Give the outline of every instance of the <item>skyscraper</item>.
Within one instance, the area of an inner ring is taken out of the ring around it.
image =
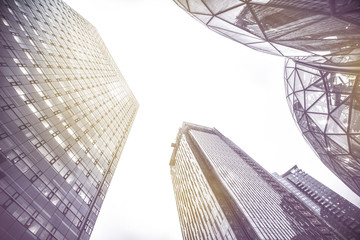
[[[138,108],[138,103],[96,30],[92,25],[61,0],[21,0],[3,0],[0,4],[0,64],[0,108],[0,235],[2,239],[89,239],[91,233],[116,167]]]
[[[277,180],[237,146],[215,129],[209,128],[188,123],[184,123],[177,136],[170,162],[170,169],[179,217],[182,232],[184,239],[329,239],[342,239],[303,203],[297,199],[294,195],[286,190]]]
[[[296,165],[280,176],[276,173],[273,174],[286,188],[292,192],[311,209],[330,225],[336,229],[346,239],[359,239],[360,233],[360,220],[359,222],[360,209],[333,191],[300,169]]]

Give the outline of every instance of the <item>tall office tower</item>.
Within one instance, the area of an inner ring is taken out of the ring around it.
[[[118,162],[139,105],[132,93],[96,30],[93,26],[61,0],[2,0],[0,4],[0,65],[0,122],[0,239],[89,239],[92,230]]]
[[[335,0],[331,1],[313,0],[296,0],[292,1],[282,0],[174,0],[178,6],[212,30],[224,36],[256,50],[276,55],[294,58],[300,60],[307,56],[307,61],[339,65],[360,65],[360,0]]]
[[[286,95],[292,115],[304,137],[325,165],[347,185],[351,189],[360,196],[360,70],[357,72],[345,67],[330,68],[316,67],[293,61],[288,59],[285,68],[285,81]]]
[[[284,188],[272,175],[265,170],[243,151],[217,130],[188,123],[184,123],[177,136],[170,162],[170,169],[182,233],[185,239],[268,239],[343,239],[336,233],[291,193]]]
[[[296,165],[281,176],[275,173],[273,175],[287,188],[292,192],[311,209],[330,225],[336,229],[347,239],[359,239],[360,233],[360,209],[333,191],[306,173],[300,169]]]

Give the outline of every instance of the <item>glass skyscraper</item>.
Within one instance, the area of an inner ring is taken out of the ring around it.
[[[238,147],[214,128],[209,128],[188,123],[184,123],[180,129],[177,136],[170,162],[170,169],[182,233],[184,239],[310,239],[343,239],[332,228],[327,225],[303,203],[287,190],[269,173]]]
[[[2,0],[0,4],[0,80],[0,213],[0,239],[89,239],[137,111],[138,103],[96,30],[92,25],[61,0]]]
[[[345,239],[354,240],[359,239],[360,233],[360,220],[359,222],[360,209],[333,191],[296,166],[295,166],[280,176],[276,173],[273,174],[283,185],[297,196],[297,198],[303,202],[326,222],[340,233]]]

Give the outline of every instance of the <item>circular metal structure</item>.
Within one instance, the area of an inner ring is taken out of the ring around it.
[[[331,1],[309,0],[225,0],[174,0],[181,8],[212,30],[224,36],[256,50],[276,55],[284,56],[299,60],[306,58],[307,61],[330,64],[355,65],[360,65],[360,0],[335,0]]]
[[[351,189],[360,196],[360,68],[349,69],[340,67],[334,68],[325,68],[322,66],[315,67],[308,64],[287,59],[285,69],[285,82],[286,96],[292,115],[304,137],[325,165],[347,185]]]

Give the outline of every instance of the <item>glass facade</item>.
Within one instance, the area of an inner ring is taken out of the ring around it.
[[[285,71],[285,84],[287,100],[294,119],[298,125],[304,137],[312,147],[324,164],[348,186],[356,193],[360,196],[360,82],[359,73],[349,71],[341,68],[329,69],[318,68],[291,60],[287,60]]]
[[[177,199],[182,199],[178,203],[178,207],[179,217],[182,223],[181,227],[184,239],[221,239],[223,235],[228,239],[236,239],[234,234],[221,208],[204,175],[201,171],[200,167],[186,140],[185,136],[181,136],[178,150],[176,156],[176,167],[170,169],[173,177],[174,187],[174,191]],[[197,198],[188,197],[196,193],[202,193],[197,195]],[[210,224],[203,224],[204,221]]]
[[[178,6],[212,30],[224,36],[256,50],[272,54],[300,59],[307,57],[307,61],[322,63],[349,65],[358,65],[360,61],[360,2],[356,0],[337,0],[331,1],[309,0],[252,0],[248,1],[242,0],[174,0]]]
[[[217,130],[188,123],[184,123],[178,134],[171,159],[170,164],[171,173],[180,222],[184,239],[342,239],[302,202],[289,192],[270,174],[259,165],[255,161]],[[214,231],[206,231],[202,229],[209,229]]]
[[[300,169],[296,166],[295,166],[282,175],[274,174],[280,182],[298,197],[298,198],[309,206],[325,221],[340,233],[345,239],[356,240],[360,234],[360,220],[359,222],[360,209],[333,191]]]
[[[0,239],[89,239],[92,230],[118,162],[139,105],[136,100],[96,30],[93,26],[61,0],[1,0],[0,5],[0,80],[0,228]]]

